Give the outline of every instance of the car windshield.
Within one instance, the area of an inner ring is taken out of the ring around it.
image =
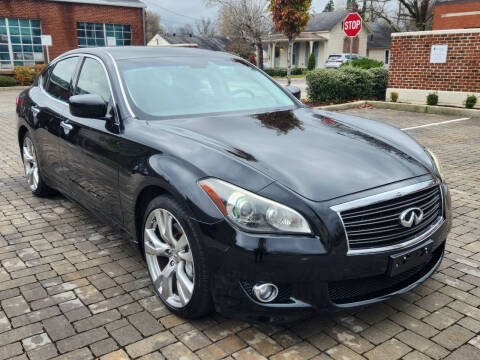
[[[255,68],[235,59],[221,58],[205,59],[188,57],[156,58],[120,60],[119,63],[123,80],[130,103],[138,115],[150,119],[178,116],[199,115],[243,111],[255,111],[267,109],[290,108],[295,106],[294,101],[275,83]]]

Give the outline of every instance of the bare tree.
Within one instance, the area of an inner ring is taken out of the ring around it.
[[[163,30],[160,24],[161,18],[159,14],[150,11],[146,11],[146,29],[147,41],[149,41],[158,33],[162,34]]]
[[[192,35],[194,34],[194,30],[192,26],[193,25],[187,24],[184,25],[176,28],[176,34],[179,35]]]
[[[210,18],[202,18],[201,20],[196,22],[196,28],[199,35],[208,36],[206,37],[211,37],[215,36],[217,32],[216,25]]]
[[[433,13],[433,7],[436,0],[364,0],[361,13],[367,21],[375,21],[382,18],[394,31],[410,30],[427,30],[431,28]]]
[[[215,5],[219,6],[219,24],[221,31],[224,35],[227,33],[232,36],[243,38],[255,46],[257,52],[258,66],[263,69],[263,46],[262,37],[268,34],[272,27],[271,21],[267,12],[267,0],[205,0],[208,5]]]

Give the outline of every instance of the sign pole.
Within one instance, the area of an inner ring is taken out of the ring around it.
[[[49,46],[46,46],[47,61],[47,65],[48,64],[50,63],[49,50]]]
[[[349,62],[351,66],[353,57],[353,43],[354,39],[362,29],[362,24],[363,20],[357,12],[348,14],[343,23],[343,30],[346,36],[349,37],[350,43],[350,57]]]
[[[353,37],[351,37],[349,38],[350,42],[350,57],[349,61],[350,65],[352,64],[352,60],[353,46]]]

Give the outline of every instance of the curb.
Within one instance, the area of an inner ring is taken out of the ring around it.
[[[417,104],[397,103],[381,101],[357,101],[349,103],[316,107],[318,109],[333,111],[344,110],[368,104],[378,108],[402,111],[434,114],[441,115],[451,115],[467,117],[480,117],[480,109],[472,109],[425,105]]]
[[[8,87],[0,87],[0,92],[3,91],[12,91],[16,90],[17,91],[21,91],[26,89],[30,86],[12,86]]]

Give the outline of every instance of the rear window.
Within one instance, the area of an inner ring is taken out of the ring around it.
[[[328,57],[328,61],[334,61],[341,58],[341,55],[331,55]]]

